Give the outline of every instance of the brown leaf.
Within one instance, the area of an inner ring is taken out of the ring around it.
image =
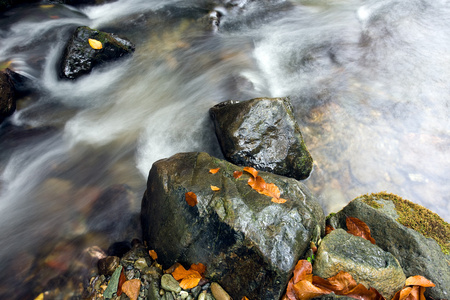
[[[424,277],[419,275],[415,275],[417,276],[412,276],[407,278],[405,282],[405,286],[414,285],[424,287],[434,287],[435,285],[435,284]]]
[[[330,225],[326,225],[325,230],[325,235],[329,234],[331,231],[335,230],[335,229],[334,227]]]
[[[117,294],[117,296],[120,296],[122,294],[123,290],[122,291],[122,286],[127,280],[126,276],[125,276],[123,268],[122,268],[118,283]]]
[[[141,283],[140,279],[131,279],[133,280],[129,280],[123,283],[122,288],[123,292],[132,300],[137,300],[139,294]]]
[[[103,48],[103,46],[101,42],[95,39],[88,39],[89,45],[94,49],[98,50]]]
[[[202,274],[202,278],[203,277],[206,271],[206,266],[204,264],[200,263],[196,264],[192,264],[190,267],[190,270],[194,270],[200,273],[201,276]]]
[[[184,289],[188,289],[193,288],[197,286],[199,282],[202,277],[198,271],[194,270],[191,269],[186,272],[190,273],[182,279],[180,283],[180,287]]]
[[[364,285],[360,284],[357,285],[357,286],[347,293],[340,294],[338,295],[343,295],[354,298],[362,300],[384,300],[386,299],[380,295],[374,288],[367,289]]]
[[[185,198],[187,203],[192,207],[193,207],[198,203],[197,199],[197,195],[195,193],[191,192],[187,192],[186,194],[185,192]]]
[[[153,260],[157,260],[158,256],[155,250],[149,250],[149,254],[150,256]]]
[[[302,280],[294,284],[293,288],[297,299],[300,300],[308,300],[315,297],[331,293],[331,291],[317,287],[311,282],[306,280]]]
[[[291,279],[288,283],[287,290],[285,296],[290,300],[296,300],[296,297],[295,292],[293,286],[294,286],[293,279]]]
[[[211,185],[211,190],[214,191],[218,191],[221,189],[219,187]]]
[[[214,174],[215,174],[221,169],[219,168],[214,168],[216,169],[211,169],[210,168],[209,173]]]
[[[299,260],[296,265],[294,270],[293,281],[294,284],[302,280],[305,280],[307,275],[312,274],[312,265],[309,261],[305,260]]]
[[[236,179],[240,178],[243,174],[243,172],[241,171],[234,171],[233,173],[233,177]]]
[[[373,244],[375,244],[375,240],[371,237],[370,232],[370,230],[366,223],[357,218],[351,217],[347,217],[346,219],[346,223],[348,231],[347,232],[356,236],[358,236],[370,241]]]
[[[250,173],[255,179],[258,175],[258,171],[255,169],[251,167],[244,167],[243,169],[244,171]]]
[[[277,199],[280,198],[280,191],[278,187],[275,184],[271,183],[267,183],[265,184],[265,188],[262,192],[262,194],[266,195],[270,197],[277,198]]]

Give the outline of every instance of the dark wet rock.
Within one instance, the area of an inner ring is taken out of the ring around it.
[[[91,5],[99,5],[112,2],[114,2],[117,0],[52,0],[49,2],[54,3],[58,3],[70,5],[74,6]]]
[[[98,266],[99,274],[111,276],[119,265],[120,261],[120,258],[116,256],[106,256],[108,257],[99,260],[98,262]]]
[[[307,178],[312,170],[313,160],[304,143],[300,129],[293,115],[292,107],[288,98],[256,98],[245,102],[233,101],[222,102],[211,108],[210,113],[215,125],[216,134],[225,157],[234,164],[253,167],[257,169],[271,172],[281,175],[301,179]]]
[[[337,229],[326,235],[317,251],[313,269],[313,274],[324,278],[328,278],[333,276],[341,271],[348,272],[357,282],[369,287],[373,287],[387,299],[391,299],[395,293],[403,287],[406,278],[400,265],[396,258],[390,253],[383,250],[366,239],[361,238],[348,233],[342,229]]]
[[[233,298],[240,299],[245,295],[250,299],[277,299],[281,297],[293,269],[298,260],[309,247],[311,239],[315,239],[323,232],[324,220],[322,208],[304,185],[296,180],[260,171],[260,175],[267,182],[276,184],[280,189],[281,196],[288,201],[283,204],[272,203],[270,197],[258,193],[248,185],[249,174],[244,174],[238,180],[233,177],[233,171],[242,171],[242,168],[204,153],[181,153],[169,158],[155,162],[150,172],[146,191],[142,204],[141,216],[144,238],[150,249],[154,249],[158,254],[158,260],[166,269],[176,262],[188,265],[201,262],[207,266],[206,277],[219,283]],[[192,208],[186,202],[184,194],[189,191],[197,194],[198,204]],[[210,168],[221,168],[217,174],[209,173]],[[220,191],[212,191],[210,185],[220,187]]]
[[[371,234],[380,248],[393,254],[398,260],[403,269],[406,277],[418,275],[422,275],[436,284],[436,287],[426,289],[425,296],[437,299],[448,299],[450,294],[450,255],[443,253],[441,248],[435,240],[430,238],[426,238],[421,234],[416,231],[401,224],[398,220],[398,213],[395,207],[394,202],[386,193],[375,194],[369,203],[366,195],[352,201],[338,213],[329,219],[330,224],[336,228],[342,228],[346,229],[345,220],[347,216],[355,217],[365,222],[371,230]],[[407,209],[412,210],[422,208],[416,205],[412,205]]]
[[[312,298],[312,300],[337,300],[335,299],[342,300],[351,300],[355,299],[355,298],[344,296],[337,295],[333,293],[329,293],[331,294],[324,295],[317,297]]]
[[[131,54],[135,49],[134,45],[129,41],[116,35],[89,28],[90,27],[83,26],[76,29],[72,37],[69,41],[66,47],[61,61],[60,72],[62,78],[71,79],[76,79],[82,75],[90,73],[93,68],[125,56]],[[88,39],[94,39],[99,41],[103,44],[103,49],[93,49],[89,44]]]
[[[4,122],[4,119],[13,114],[16,108],[16,97],[14,87],[10,77],[6,71],[0,71],[0,123]]]

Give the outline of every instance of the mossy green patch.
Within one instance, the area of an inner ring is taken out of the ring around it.
[[[399,223],[420,233],[426,237],[434,239],[440,246],[444,254],[449,255],[450,253],[450,224],[444,221],[440,216],[424,207],[402,198],[399,196],[394,194],[383,192],[379,193],[375,193],[364,195],[358,198],[370,206],[376,208],[381,208],[381,205],[375,201],[378,200],[388,200],[392,201],[399,216],[397,220]]]

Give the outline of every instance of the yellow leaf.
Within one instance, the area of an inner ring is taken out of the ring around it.
[[[44,293],[42,293],[38,295],[34,300],[44,300]]]
[[[219,187],[211,185],[211,190],[215,191],[219,191],[221,189]]]
[[[221,169],[219,168],[214,168],[216,169],[211,169],[210,168],[209,173],[214,174],[215,174]]]
[[[94,49],[98,50],[103,48],[103,46],[101,42],[97,40],[93,39],[88,39],[89,45]]]
[[[40,5],[40,9],[41,8],[45,9],[52,8],[55,6],[53,4],[48,4],[50,5]]]

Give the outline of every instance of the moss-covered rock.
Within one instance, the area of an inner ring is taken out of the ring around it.
[[[295,178],[299,180],[307,178],[311,172],[313,164],[313,160],[304,143],[300,129],[293,115],[292,107],[288,98],[256,98],[244,102],[234,101],[222,102],[211,108],[210,113],[215,125],[215,130],[224,156],[234,164],[253,167],[257,169],[271,172],[281,175]]]
[[[437,299],[448,299],[450,295],[450,256],[447,252],[449,239],[449,224],[445,222],[437,215],[423,207],[395,195],[383,193],[360,196],[355,199],[334,216],[330,217],[328,221],[333,227],[346,229],[346,217],[355,217],[363,221],[369,226],[372,236],[380,248],[393,254],[399,261],[406,276],[422,275],[434,283],[436,287],[427,289],[425,295]]]
[[[109,61],[112,61],[134,52],[135,48],[131,42],[125,39],[109,33],[104,32],[84,26],[77,28],[67,45],[61,60],[60,69],[60,77],[68,79],[75,79],[85,74],[90,73],[92,69]],[[89,44],[89,39],[94,39],[99,41],[103,44],[101,49],[94,49]]]
[[[276,184],[281,192],[281,197],[288,200],[282,204],[271,202],[271,197],[258,193],[247,184],[250,175],[246,173],[236,180],[233,175],[234,171],[242,171],[242,168],[204,153],[181,153],[169,158],[155,162],[150,172],[146,192],[143,199],[141,213],[142,226],[144,237],[149,247],[158,253],[158,261],[166,268],[177,261],[187,265],[200,262],[207,265],[207,277],[219,283],[235,299],[241,299],[244,295],[251,299],[279,299],[284,291],[297,261],[309,247],[311,239],[318,238],[320,233],[324,231],[325,220],[322,209],[317,201],[303,184],[293,179],[260,171],[260,176],[267,182]],[[185,200],[185,192],[194,192],[197,196],[198,203],[192,207]],[[212,168],[221,168],[217,174],[208,173]],[[211,186],[218,186],[220,191],[212,191]]]

